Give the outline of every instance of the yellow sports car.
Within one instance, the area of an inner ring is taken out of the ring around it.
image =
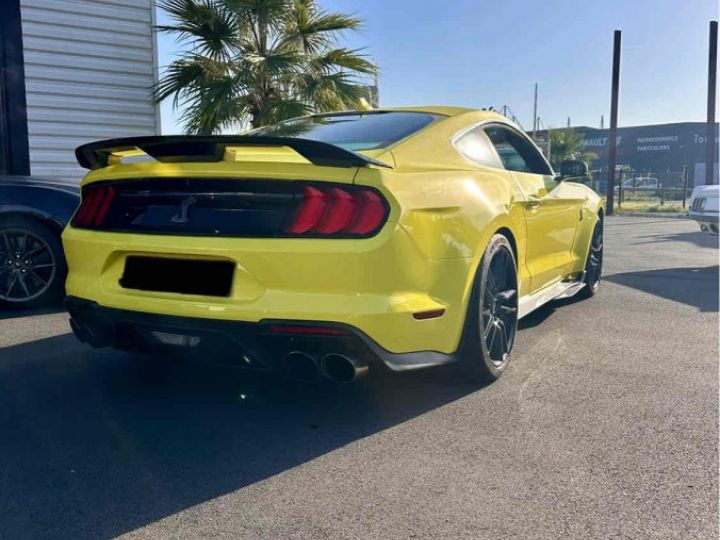
[[[313,115],[262,128],[240,136],[164,136],[106,140],[81,146],[75,151],[80,164],[90,170],[82,183],[82,203],[62,237],[69,268],[67,305],[76,337],[92,346],[151,352],[170,349],[215,354],[243,366],[275,369],[299,378],[321,374],[334,381],[349,381],[365,373],[370,365],[401,371],[458,362],[474,380],[494,380],[507,368],[519,319],[550,300],[597,291],[602,268],[603,212],[601,197],[577,180],[588,172],[583,162],[565,161],[558,176],[529,137],[504,117],[493,112],[450,107],[414,107]]]

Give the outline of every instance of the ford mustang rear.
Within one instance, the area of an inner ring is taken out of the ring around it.
[[[499,232],[512,252],[497,273],[510,276],[487,310],[493,337],[484,348],[491,376],[498,376],[511,349],[520,296],[526,296],[525,312],[555,296],[582,288],[594,218],[577,231],[577,208],[569,211],[552,239],[564,255],[551,257],[558,269],[544,268],[544,295],[534,296],[524,257],[526,223],[522,208],[507,204],[515,197],[521,203],[524,196],[504,170],[483,172],[464,158],[454,137],[472,123],[502,118],[490,113],[446,108],[340,113],[296,120],[240,136],[200,137],[150,137],[102,141],[77,148],[78,162],[91,170],[82,183],[82,204],[62,236],[69,267],[67,304],[77,338],[92,345],[148,352],[169,349],[216,355],[243,366],[275,369],[302,376],[319,369],[333,380],[351,380],[375,363],[400,371],[457,361],[483,311],[477,306],[479,264]],[[568,184],[559,189],[593,206],[587,215],[598,215],[597,198],[589,200],[584,186]]]

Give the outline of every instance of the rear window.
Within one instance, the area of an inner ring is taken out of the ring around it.
[[[294,119],[254,130],[248,133],[257,136],[271,136],[304,138],[332,144],[351,151],[371,150],[388,146],[415,133],[443,117],[427,113],[397,111],[399,112],[379,112],[323,115]]]

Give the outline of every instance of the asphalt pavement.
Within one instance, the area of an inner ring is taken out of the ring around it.
[[[69,334],[66,315],[57,309],[34,313],[0,312],[0,538],[230,538],[718,538],[718,239],[701,233],[692,221],[609,217],[606,227],[605,278],[600,293],[590,300],[557,302],[523,320],[511,364],[502,380],[481,389],[465,383],[452,367],[399,375],[375,371],[358,383],[320,392],[260,375],[195,363],[151,365],[138,356],[107,350],[95,351],[79,343]]]

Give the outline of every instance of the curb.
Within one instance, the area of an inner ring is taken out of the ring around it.
[[[673,213],[651,212],[616,212],[615,215],[619,217],[638,217],[672,219],[679,219],[688,220],[690,219],[688,215],[683,213]]]

